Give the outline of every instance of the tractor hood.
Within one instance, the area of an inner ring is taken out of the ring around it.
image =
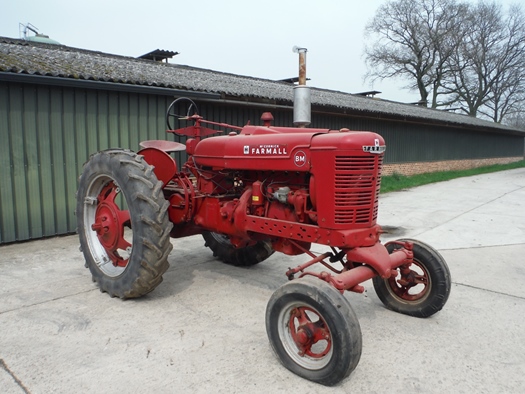
[[[365,132],[354,132],[323,129],[245,126],[240,134],[232,133],[226,136],[211,137],[200,141],[195,148],[193,156],[197,165],[217,169],[262,170],[309,172],[311,167],[311,150],[355,150],[363,152],[363,146],[373,146],[379,137],[382,145],[384,145],[383,139],[375,133]]]

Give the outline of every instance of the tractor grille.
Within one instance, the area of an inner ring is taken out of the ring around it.
[[[383,156],[335,156],[335,183],[334,187],[335,191],[335,223],[344,225],[355,224],[366,224],[376,220],[378,211],[378,196],[379,192],[381,171]]]

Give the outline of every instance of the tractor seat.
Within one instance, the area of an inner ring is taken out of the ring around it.
[[[186,145],[178,142],[173,141],[161,140],[146,140],[148,141],[143,141],[139,143],[140,147],[145,148],[154,148],[163,151],[167,153],[178,151],[182,151],[186,150]]]

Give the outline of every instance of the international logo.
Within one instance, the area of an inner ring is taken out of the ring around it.
[[[380,146],[380,143],[378,138],[374,139],[374,146],[363,146],[363,151],[366,152],[370,153],[377,154],[383,153],[386,149],[386,146]]]

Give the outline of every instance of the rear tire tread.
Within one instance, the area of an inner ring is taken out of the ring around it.
[[[214,257],[229,265],[238,266],[251,266],[259,263],[270,257],[274,252],[269,241],[259,241],[255,244],[241,248],[236,248],[225,238],[220,234],[207,231],[204,231],[202,235],[205,241],[205,246],[211,249]]]
[[[91,155],[89,161],[84,164],[83,171],[79,179],[79,188],[77,192],[77,207],[76,212],[79,223],[78,229],[81,245],[87,265],[91,272],[94,280],[103,292],[121,298],[132,298],[139,297],[152,291],[162,280],[162,276],[169,267],[167,259],[173,247],[170,241],[170,233],[172,226],[167,213],[169,203],[165,200],[161,190],[162,183],[157,179],[152,171],[153,166],[148,165],[142,157],[128,150],[110,149]],[[131,256],[124,272],[116,277],[110,277],[100,270],[94,260],[85,234],[84,217],[84,201],[91,183],[98,175],[105,175],[113,181],[120,189],[128,203],[133,231],[133,240]]]

